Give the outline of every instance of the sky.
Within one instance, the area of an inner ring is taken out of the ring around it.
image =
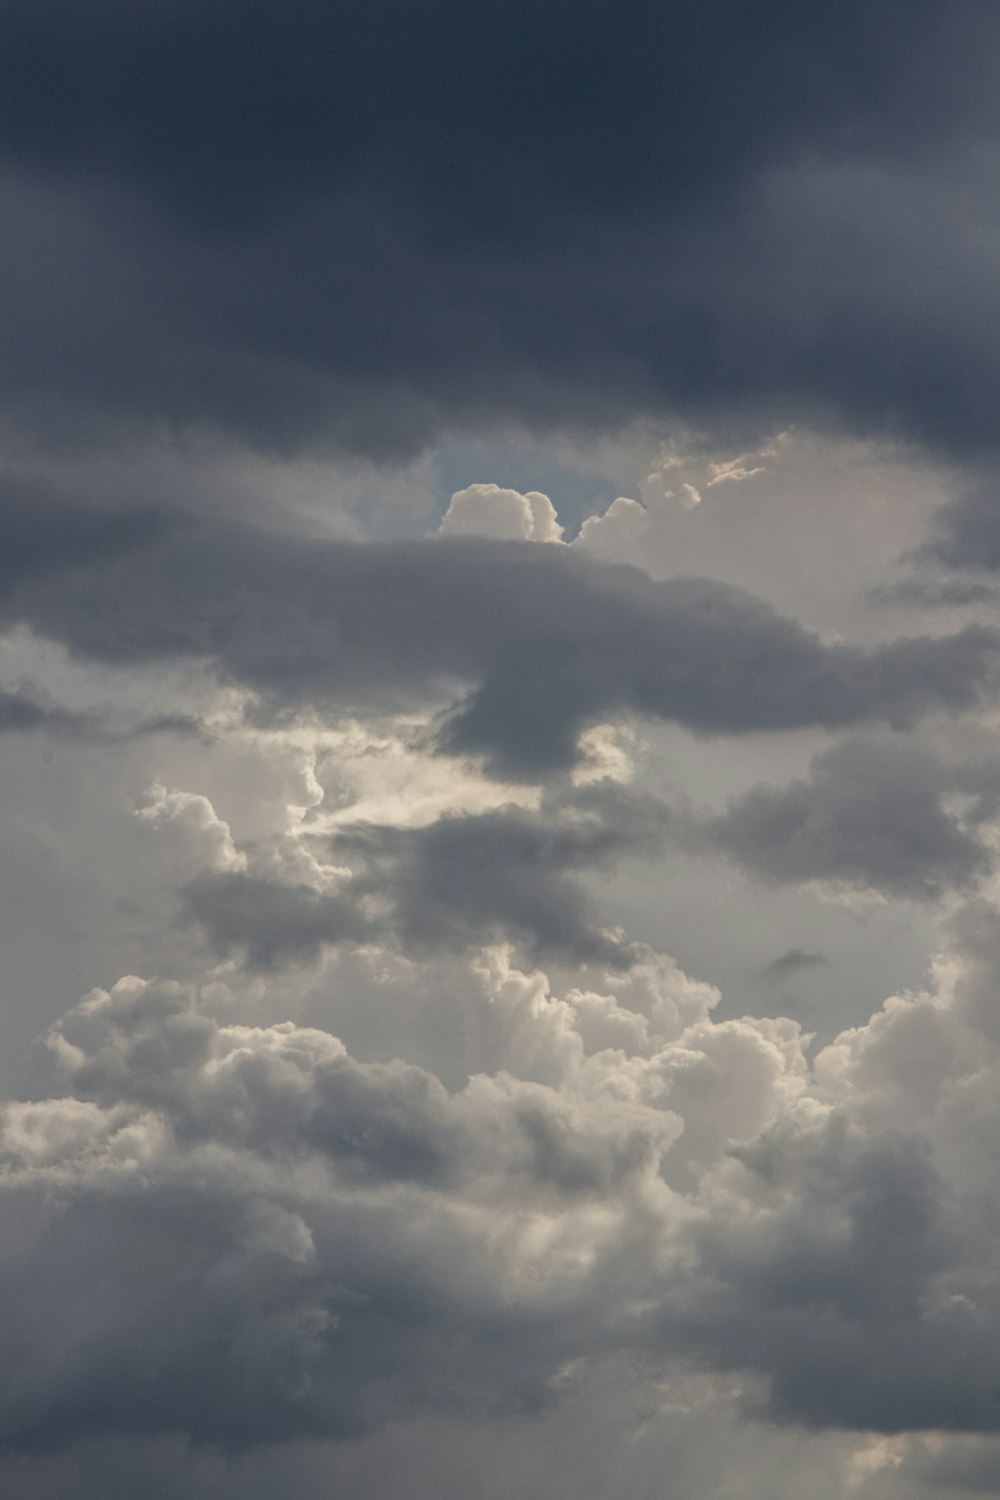
[[[420,0],[6,0],[0,23],[0,1494],[17,1500],[451,1500],[958,1500],[1000,1494],[1000,8],[986,0],[755,0]]]

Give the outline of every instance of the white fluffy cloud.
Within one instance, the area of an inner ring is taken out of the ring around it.
[[[491,483],[471,485],[453,494],[448,508],[439,526],[439,533],[445,535],[476,535],[500,539],[555,543],[561,541],[563,529],[558,520],[556,510],[549,497],[537,491],[520,492]]]
[[[234,844],[229,825],[217,815],[209,799],[203,795],[166,787],[160,783],[155,783],[147,789],[145,799],[136,810],[136,816],[151,828],[158,841],[166,847],[168,862],[177,878],[183,879],[203,870],[236,871],[246,868],[246,857]]]

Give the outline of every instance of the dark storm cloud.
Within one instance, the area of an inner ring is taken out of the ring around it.
[[[567,767],[575,760],[580,731],[609,715],[629,712],[668,719],[705,734],[732,734],[812,725],[835,726],[880,719],[902,726],[935,709],[958,713],[975,705],[998,678],[998,636],[976,625],[948,637],[904,639],[870,649],[830,645],[743,590],[702,579],[653,580],[635,568],[601,564],[564,549],[460,538],[394,545],[288,540],[233,526],[188,523],[131,550],[10,588],[3,610],[9,623],[24,622],[83,656],[129,665],[187,655],[214,661],[225,676],[255,689],[271,707],[459,702],[440,727],[440,746],[450,753],[480,756],[502,774],[532,777]]]
[[[82,9],[56,0],[13,0],[0,17],[0,164],[6,164],[1,392],[8,408],[35,423],[86,428],[96,411],[221,427],[264,445],[324,435],[368,453],[415,446],[456,422],[603,425],[670,409],[754,421],[774,410],[838,415],[862,430],[893,431],[963,452],[994,445],[998,399],[993,143],[1000,128],[996,67],[1000,17],[982,0],[846,2],[831,10],[779,1],[567,6],[293,0],[246,6],[231,0],[105,0]]]
[[[323,945],[374,939],[399,943],[405,952],[466,951],[503,940],[518,944],[532,961],[545,957],[626,968],[636,957],[631,944],[601,928],[595,908],[577,881],[582,873],[609,870],[625,856],[651,856],[662,846],[668,811],[654,800],[608,784],[545,799],[537,814],[513,807],[472,815],[449,815],[424,827],[348,826],[333,841],[332,856],[356,871],[336,895],[243,871],[210,872],[185,885],[182,894],[186,913],[204,927],[214,946],[224,952],[242,948],[250,965],[264,970],[314,958]],[[371,898],[377,898],[378,915],[368,913]]]
[[[146,545],[172,525],[167,516],[144,509],[98,511],[48,486],[22,478],[0,477],[0,609],[8,590],[52,574],[84,568],[105,558]]]
[[[461,187],[481,209],[492,203],[496,183],[533,195],[557,179],[565,198],[590,205],[681,198],[728,182],[783,141],[855,139],[903,153],[946,127],[967,129],[996,120],[991,71],[973,44],[989,34],[990,6],[958,0],[944,25],[938,7],[924,0],[846,1],[836,16],[804,13],[786,0],[765,0],[750,13],[734,0],[657,5],[641,0],[626,15],[599,4],[469,6],[448,0],[415,11],[400,0],[373,6],[354,0],[294,0],[247,9],[235,0],[159,0],[138,10],[126,0],[103,0],[83,13],[59,0],[14,1],[0,20],[5,85],[0,123],[4,145],[17,158],[56,172],[93,171],[142,186],[194,215],[200,210],[224,222],[244,223],[317,183],[338,184],[383,165],[403,186],[412,175],[433,200]],[[924,70],[932,44],[959,65],[969,92],[956,101],[950,78]],[[919,84],[924,109],[912,119],[908,111]]]
[[[986,851],[959,817],[942,806],[944,795],[958,790],[995,800],[997,769],[988,767],[951,768],[910,743],[850,740],[815,758],[807,778],[782,787],[758,786],[734,801],[723,815],[703,820],[697,835],[757,875],[775,882],[831,881],[916,899],[931,899],[975,879],[990,867]],[[973,817],[981,817],[988,804],[970,809]]]

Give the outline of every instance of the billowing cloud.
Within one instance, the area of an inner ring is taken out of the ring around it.
[[[995,1432],[996,1324],[991,1157],[997,1038],[980,1005],[995,972],[995,910],[981,904],[962,913],[938,991],[892,999],[868,1025],[843,1034],[809,1065],[798,1028],[786,1020],[714,1020],[695,990],[679,1005],[645,975],[613,998],[576,988],[557,996],[542,977],[493,968],[494,1043],[509,1065],[448,1092],[431,1072],[401,1061],[360,1063],[329,1033],[287,1023],[258,1027],[214,1021],[182,986],[130,979],[88,996],[51,1034],[68,1093],[4,1107],[5,1241],[0,1266],[0,1321],[17,1360],[0,1402],[0,1431],[9,1445],[50,1448],[85,1432],[183,1431],[195,1440],[240,1446],[306,1434],[340,1437],[426,1409],[461,1414],[550,1404],[565,1362],[630,1350],[652,1370],[688,1363],[759,1372],[768,1410],[812,1423],[893,1432],[920,1428]],[[522,1078],[518,1057],[547,1059],[538,1082]],[[614,1034],[590,1031],[600,1009]]]
[[[627,1204],[635,1192],[664,1196],[649,1173],[678,1128],[671,1113],[602,1093],[574,1103],[549,1087],[481,1077],[451,1097],[432,1075],[406,1064],[358,1065],[333,1036],[288,1025],[262,1030],[216,1027],[179,988],[128,980],[88,998],[59,1031],[53,1043],[74,1081],[74,1099],[7,1109],[5,1142],[12,1204],[54,1194],[7,1260],[3,1318],[25,1374],[0,1421],[6,1441],[46,1447],[81,1431],[181,1431],[238,1446],[300,1433],[343,1435],[414,1408],[538,1404],[559,1361],[581,1348],[581,1316],[596,1338],[605,1319],[600,1286],[628,1276],[619,1259],[640,1228],[629,1228]],[[580,1048],[567,1046],[567,1065],[581,1064]],[[55,1280],[36,1277],[40,1255]],[[23,1296],[26,1273],[36,1294]]]
[[[548,496],[536,491],[525,494],[492,484],[475,484],[454,493],[439,528],[441,535],[481,535],[504,539],[552,542],[561,540],[563,528],[559,525],[555,508]]]
[[[673,1325],[724,1365],[743,1364],[768,1373],[770,1410],[792,1419],[893,1431],[921,1429],[990,1432],[997,1430],[996,1372],[993,1366],[995,1254],[989,1222],[996,1191],[989,1157],[994,1115],[995,1023],[983,988],[993,994],[996,971],[981,937],[996,932],[996,910],[982,903],[964,909],[958,924],[964,949],[942,968],[938,992],[894,999],[867,1025],[844,1035],[816,1058],[817,1103],[766,1129],[751,1148],[736,1151],[760,1194],[755,1211],[738,1227],[725,1209],[703,1244],[701,1291],[688,1286],[672,1311]]]

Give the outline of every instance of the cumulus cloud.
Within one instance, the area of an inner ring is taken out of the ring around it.
[[[178,878],[208,869],[219,871],[240,871],[246,868],[246,856],[236,847],[228,824],[218,817],[209,799],[202,795],[167,787],[155,782],[147,791],[145,798],[136,811],[136,817],[152,829],[159,843],[169,849],[168,862]]]
[[[997,911],[981,903],[965,909],[957,925],[960,942],[941,965],[936,991],[892,999],[868,1025],[846,1033],[816,1058],[817,1102],[764,1131],[755,1144],[735,1151],[759,1194],[757,1210],[738,1228],[725,1209],[703,1243],[701,1291],[687,1285],[669,1320],[723,1364],[743,1364],[768,1373],[770,1409],[783,1417],[893,1432],[920,1429],[991,1432],[997,1429],[996,1372],[992,1357],[996,1317],[995,1260],[990,1223],[996,1176],[987,1160],[994,1112],[995,1025],[979,1011],[984,985],[995,986],[995,970],[984,951],[962,938],[963,929],[996,932]]]
[[[439,527],[440,534],[489,536],[500,539],[546,542],[561,541],[563,528],[559,525],[555,508],[548,496],[536,491],[524,494],[492,484],[474,484],[454,493]]]
[[[74,1082],[74,1100],[9,1107],[5,1116],[6,1184],[16,1201],[46,1191],[51,1202],[28,1237],[35,1270],[43,1258],[55,1279],[26,1302],[15,1290],[28,1266],[16,1248],[6,1265],[8,1334],[26,1375],[0,1421],[7,1442],[45,1447],[85,1429],[121,1432],[182,1429],[194,1437],[239,1446],[298,1433],[345,1434],[414,1408],[472,1409],[546,1402],[546,1382],[580,1343],[582,1317],[595,1338],[605,1318],[599,1287],[620,1280],[619,1257],[635,1237],[626,1206],[636,1194],[666,1197],[652,1169],[678,1128],[670,1112],[600,1090],[588,1101],[502,1076],[475,1079],[453,1097],[431,1075],[406,1064],[359,1065],[326,1033],[295,1028],[220,1028],[196,1011],[185,991],[131,979],[88,997],[54,1036],[53,1045]]]
[[[693,1363],[763,1377],[745,1393],[776,1416],[871,1431],[996,1431],[997,1325],[991,1141],[1000,1037],[981,1000],[995,979],[997,913],[983,902],[958,914],[934,991],[894,998],[866,1025],[845,1033],[809,1063],[800,1029],[787,1020],[711,1020],[709,992],[679,989],[650,967],[604,997],[584,984],[555,995],[547,981],[497,964],[481,971],[496,1009],[495,1067],[449,1092],[430,1071],[401,1061],[361,1063],[330,1033],[288,1023],[257,1027],[215,1021],[184,987],[129,978],[88,996],[50,1035],[66,1094],[5,1106],[2,1125],[7,1233],[0,1258],[0,1310],[5,1346],[18,1354],[0,1400],[0,1431],[8,1445],[46,1449],[82,1433],[181,1431],[197,1441],[240,1447],[307,1434],[341,1437],[426,1409],[458,1415],[541,1407],[557,1401],[561,1368],[629,1351],[652,1371]]]
[[[352,1054],[367,1061],[388,1062],[403,1055],[438,1075],[451,1091],[459,1090],[473,1075],[504,1073],[557,1088],[576,1072],[584,1059],[608,1049],[646,1058],[712,1011],[719,1001],[719,991],[684,974],[671,958],[642,947],[628,968],[598,964],[548,966],[555,972],[522,969],[508,944],[470,954],[408,955],[373,945],[337,950],[307,991],[302,1017],[342,1037]]]

